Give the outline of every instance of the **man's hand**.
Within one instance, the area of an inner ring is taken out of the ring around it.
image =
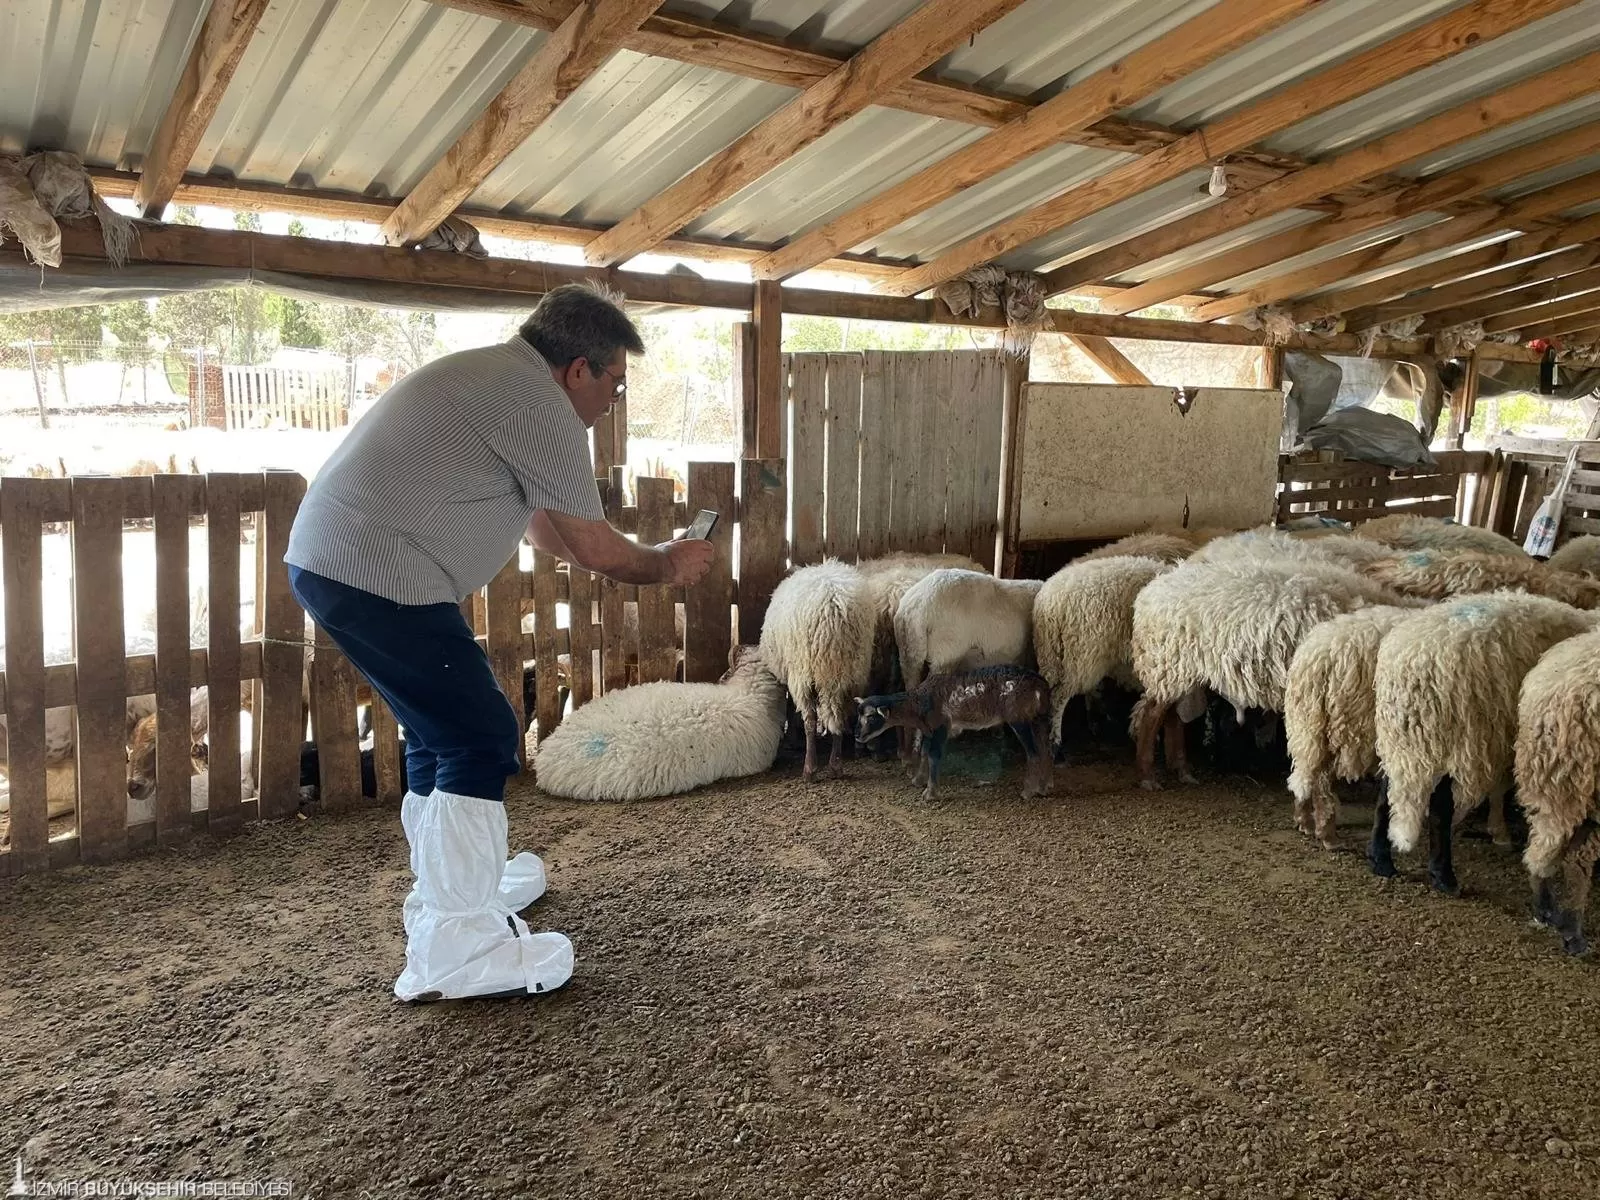
[[[687,587],[695,585],[707,572],[715,554],[714,545],[708,540],[696,540],[676,539],[671,541],[657,544],[656,548],[668,556],[671,566],[671,577],[664,581],[674,586]]]

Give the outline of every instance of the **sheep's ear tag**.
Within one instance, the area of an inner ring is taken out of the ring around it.
[[[1198,388],[1190,386],[1174,388],[1173,403],[1185,417],[1192,407],[1198,394]]]

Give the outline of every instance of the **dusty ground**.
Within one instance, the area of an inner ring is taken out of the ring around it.
[[[553,890],[526,915],[573,937],[580,965],[567,989],[538,1001],[400,1007],[388,990],[403,956],[399,904],[409,881],[398,817],[389,811],[284,824],[125,865],[0,884],[1,1184],[24,1143],[28,1177],[289,1178],[297,1196],[872,1197],[1594,1197],[1600,1176],[1600,967],[1563,958],[1550,935],[1526,928],[1523,879],[1514,855],[1473,839],[1457,851],[1466,898],[1449,902],[1425,890],[1418,861],[1404,879],[1377,882],[1356,856],[1320,854],[1290,829],[1284,795],[1240,777],[1152,795],[1129,789],[1125,760],[1060,768],[1054,800],[1020,802],[1014,762],[998,787],[956,783],[928,807],[890,766],[854,761],[842,783],[802,787],[791,764],[762,781],[639,806],[560,804],[527,791],[511,799],[513,842],[546,856]]]

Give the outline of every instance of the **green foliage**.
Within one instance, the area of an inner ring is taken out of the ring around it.
[[[103,310],[103,323],[118,342],[116,353],[118,360],[127,365],[136,365],[150,359],[150,339],[154,329],[154,316],[150,305],[142,299],[105,306]]]
[[[235,229],[245,231],[262,232],[262,224],[259,212],[241,210],[233,213],[233,222]]]
[[[269,294],[265,300],[266,319],[277,329],[280,344],[297,348],[314,349],[323,347],[324,335],[315,303],[279,294]]]
[[[303,222],[297,218],[289,220],[287,227],[287,235],[293,237],[302,237],[306,236],[306,228]]]

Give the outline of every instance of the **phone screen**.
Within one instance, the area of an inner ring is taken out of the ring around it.
[[[720,515],[712,510],[701,509],[684,534],[685,540],[703,540],[709,537]]]

